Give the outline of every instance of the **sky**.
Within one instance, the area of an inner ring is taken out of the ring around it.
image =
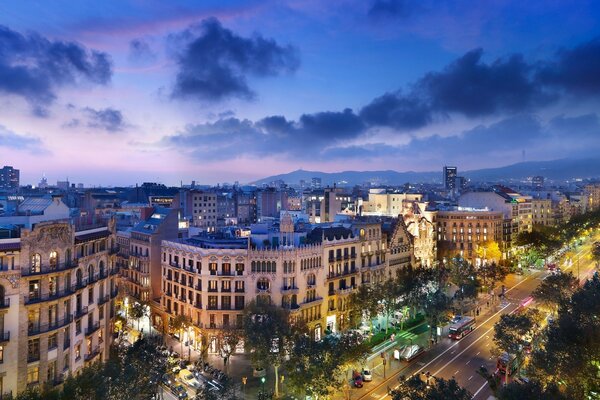
[[[352,170],[440,171],[443,165],[457,165],[460,170],[502,166],[524,161],[596,157],[600,149],[600,3],[592,1],[516,1],[374,0],[182,1],[136,0],[124,1],[8,0],[0,2],[0,164],[20,168],[22,184],[36,184],[45,175],[50,183],[63,180],[90,185],[128,185],[149,181],[173,185],[188,183],[249,182],[266,176],[302,169],[329,172]]]

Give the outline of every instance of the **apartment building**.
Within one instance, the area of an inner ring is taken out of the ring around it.
[[[482,261],[477,254],[477,247],[485,243],[493,241],[498,243],[502,252],[507,247],[503,239],[503,228],[505,219],[503,213],[498,211],[472,210],[460,210],[438,211],[436,218],[437,227],[438,249],[438,257],[441,259],[459,255],[477,265]]]
[[[319,338],[327,331],[334,332],[348,328],[349,295],[361,284],[376,284],[393,275],[393,269],[409,266],[414,260],[412,243],[408,232],[402,222],[386,225],[379,221],[356,221],[346,226],[320,226],[311,230],[300,245],[293,237],[294,227],[290,219],[282,218],[279,234],[278,246],[263,248],[254,244],[252,238],[231,238],[206,235],[181,240],[163,240],[162,245],[162,308],[165,312],[165,322],[179,314],[187,315],[194,325],[181,338],[197,347],[201,346],[200,335],[206,335],[210,353],[217,353],[219,331],[229,326],[241,326],[244,307],[251,301],[259,299],[276,304],[290,311],[291,318],[300,318],[306,321],[314,337]],[[237,350],[243,352],[243,344]]]
[[[533,226],[551,226],[555,225],[556,221],[555,216],[555,209],[553,205],[553,200],[546,198],[533,198],[531,202],[532,210],[532,222]]]
[[[68,374],[76,374],[86,365],[96,360],[106,360],[112,338],[114,307],[113,299],[117,296],[115,253],[115,222],[85,226],[63,220],[59,221],[36,222],[31,228],[22,227],[18,238],[0,239],[0,393],[11,393],[15,395],[29,387],[45,385],[58,385]]]

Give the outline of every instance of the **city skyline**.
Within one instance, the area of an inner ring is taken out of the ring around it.
[[[599,150],[597,105],[600,81],[599,7],[591,2],[545,4],[541,15],[538,6],[511,2],[486,2],[473,6],[444,2],[424,2],[414,7],[403,1],[377,0],[368,2],[348,1],[325,5],[315,2],[234,2],[224,6],[212,1],[196,7],[182,2],[168,5],[106,2],[92,6],[77,6],[65,1],[45,2],[32,13],[29,5],[13,2],[0,5],[0,152],[3,164],[22,169],[22,182],[37,183],[44,172],[51,182],[69,177],[74,183],[124,185],[155,180],[170,185],[193,180],[207,183],[249,181],[302,168],[329,172],[351,170],[439,171],[443,164],[456,165],[463,170],[507,165],[525,160],[543,160],[590,156]]]

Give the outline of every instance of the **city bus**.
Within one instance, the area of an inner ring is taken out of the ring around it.
[[[522,363],[523,359],[520,355],[515,355],[504,352],[497,359],[497,363],[496,368],[495,375],[500,377],[502,383],[506,383],[507,377],[511,377],[517,373]]]
[[[449,328],[449,333],[448,337],[455,340],[459,340],[471,332],[475,329],[475,319],[472,317],[462,317],[460,320],[453,324]]]

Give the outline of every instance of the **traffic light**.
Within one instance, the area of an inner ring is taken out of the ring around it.
[[[263,385],[266,381],[266,378],[264,377],[261,378],[261,382]]]

